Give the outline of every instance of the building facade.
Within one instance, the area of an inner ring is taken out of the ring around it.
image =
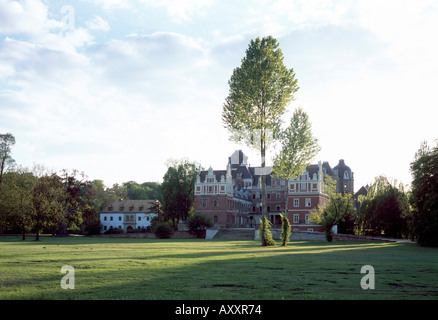
[[[199,171],[195,185],[195,211],[211,217],[216,227],[253,227],[257,226],[262,215],[262,191],[261,184],[262,168],[248,166],[248,159],[241,150],[237,150],[228,158],[228,162],[225,170],[214,170],[210,167],[207,171]],[[268,167],[266,173],[266,206],[268,218],[275,227],[281,225],[280,214],[285,212],[287,207],[287,215],[293,230],[316,231],[322,231],[321,225],[313,225],[309,222],[310,212],[328,200],[328,196],[324,192],[324,177],[329,174],[337,183],[337,192],[354,192],[354,176],[349,167],[345,165],[344,160],[340,160],[338,165],[332,169],[328,162],[324,162],[308,166],[298,178],[292,178],[288,181],[273,177]]]
[[[102,227],[101,233],[113,230],[118,230],[125,233],[136,230],[144,230],[151,225],[151,221],[157,214],[153,212],[151,208],[156,204],[156,200],[117,200],[104,208],[104,209],[100,214],[100,220]]]

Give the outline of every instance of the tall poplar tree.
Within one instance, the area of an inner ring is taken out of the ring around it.
[[[272,141],[276,139],[282,123],[282,117],[286,111],[286,107],[294,98],[294,94],[298,89],[297,81],[293,69],[288,69],[283,62],[283,54],[276,39],[270,36],[251,40],[245,56],[241,62],[241,66],[234,69],[229,82],[229,93],[223,106],[222,119],[224,125],[231,134],[231,140],[238,142],[244,142],[251,148],[260,151],[262,172],[262,215],[266,216],[266,151]],[[268,245],[263,240],[262,245]]]
[[[316,138],[313,136],[309,119],[308,114],[300,108],[297,108],[292,115],[289,126],[285,130],[280,133],[279,138],[281,145],[281,150],[274,158],[273,175],[282,179],[289,181],[292,177],[297,178],[306,168],[321,149]],[[285,205],[285,216],[287,217],[288,205],[286,196]]]

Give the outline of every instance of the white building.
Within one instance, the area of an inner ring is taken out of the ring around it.
[[[157,200],[117,200],[112,203],[104,208],[104,209],[100,214],[100,220],[102,227],[101,233],[103,233],[112,229],[119,229],[123,232],[127,232],[130,230],[142,230],[151,225],[151,221],[153,217],[157,216],[157,214],[153,212],[153,207],[157,205]]]

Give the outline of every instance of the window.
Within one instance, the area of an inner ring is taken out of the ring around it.
[[[150,221],[150,217],[149,214],[146,218],[147,221]]]
[[[107,217],[105,215],[104,217],[104,221],[107,221]]]
[[[106,230],[107,230],[107,226],[104,226],[103,229]]]
[[[202,206],[205,208],[207,204],[205,199],[204,201],[203,199],[202,204]]]
[[[214,200],[214,207],[216,208],[218,205],[218,201],[216,200]]]
[[[306,198],[305,201],[305,206],[307,207],[311,207],[311,199],[310,198]]]
[[[296,198],[294,200],[294,207],[299,207],[299,200],[300,199]]]
[[[313,228],[308,228],[307,231],[309,232],[313,232]]]
[[[111,215],[110,220],[111,221],[113,221],[113,217]]]
[[[218,221],[218,217],[216,214],[214,217],[214,223],[216,224]]]
[[[294,214],[293,217],[293,223],[294,223],[298,224],[299,222],[299,214]]]
[[[253,193],[253,199],[257,198],[256,197],[255,193],[254,195]]]
[[[124,206],[120,206],[119,210],[120,208],[120,211],[122,211],[124,210]]]
[[[267,212],[270,212],[271,211],[271,207],[269,206],[267,206]]]
[[[310,214],[305,214],[305,223],[309,223]]]
[[[271,194],[269,192],[267,195],[267,199],[270,199],[271,198]]]
[[[122,219],[121,215],[120,217],[119,215],[118,220],[121,221]]]
[[[279,208],[281,207],[277,205],[276,210],[278,211],[282,210]]]
[[[208,189],[209,192],[212,192],[212,186],[209,186]]]
[[[282,198],[280,196],[282,195],[279,193],[276,194],[276,199],[278,200]]]
[[[138,220],[139,221],[141,221],[141,217],[139,215]]]

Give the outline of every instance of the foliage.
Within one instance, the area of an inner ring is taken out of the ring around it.
[[[404,192],[404,188],[402,184],[397,185],[396,181],[390,183],[387,178],[383,176],[376,177],[374,184],[369,187],[367,196],[361,196],[359,200],[361,204],[358,219],[358,228],[360,233],[367,235],[379,235],[383,234],[389,237],[408,237],[410,233],[410,228],[411,216],[408,195]]]
[[[97,235],[101,233],[102,227],[100,220],[86,220],[88,221],[84,222],[84,233],[87,235]]]
[[[198,232],[212,227],[213,225],[211,218],[205,215],[198,213],[194,213],[196,214],[192,216],[187,220],[189,232],[198,236],[200,235],[200,232]]]
[[[321,149],[316,138],[312,135],[311,124],[308,115],[301,108],[297,108],[294,112],[289,125],[285,130],[280,133],[279,138],[282,148],[280,152],[274,157],[273,174],[278,177],[288,181],[292,177],[296,178],[301,174]]]
[[[15,138],[12,134],[8,133],[4,134],[0,134],[0,194],[1,192],[2,185],[3,181],[3,176],[5,172],[8,167],[12,167],[15,162],[12,158],[11,155],[11,148],[15,143]]]
[[[326,176],[325,180],[324,191],[328,197],[328,202],[321,204],[315,209],[311,211],[309,222],[322,225],[328,243],[332,241],[332,228],[346,218],[351,212],[355,211],[353,199],[351,193],[336,193],[336,181],[329,176]]]
[[[288,217],[287,219],[287,214],[281,214],[280,217],[281,217],[282,225],[281,229],[282,229],[280,237],[281,239],[282,246],[286,246],[290,239],[291,233],[291,227]]]
[[[174,230],[173,229],[168,223],[164,222],[161,222],[155,225],[153,230],[156,237],[162,239],[166,239],[171,237],[173,233]]]
[[[279,138],[282,147],[279,153],[274,157],[273,172],[273,176],[289,181],[292,177],[296,178],[301,174],[320,150],[317,139],[313,136],[308,115],[301,108],[297,108],[294,112],[289,125],[285,130],[280,133]],[[288,206],[288,200],[286,196],[285,203],[285,213],[287,216]]]
[[[277,140],[282,122],[282,117],[286,111],[286,107],[294,98],[294,94],[298,89],[297,82],[293,69],[287,69],[283,62],[283,54],[276,39],[270,36],[251,40],[245,56],[241,62],[241,66],[234,69],[229,82],[229,93],[223,106],[222,117],[222,122],[231,134],[231,140],[238,142],[243,142],[251,148],[260,151],[261,160],[262,208],[262,214],[266,215],[266,175],[265,171],[266,163],[266,151],[272,142]]]
[[[185,159],[178,161],[172,161],[168,162],[168,168],[163,178],[163,182],[161,187],[163,204],[162,209],[167,219],[171,219],[176,230],[176,226],[180,219],[186,219],[193,213],[194,207],[194,185],[196,180],[197,170],[197,165]]]
[[[438,144],[433,148],[429,147],[424,141],[416,154],[414,160],[411,164],[411,172],[413,177],[412,186],[412,197],[411,201],[413,208],[413,222],[414,226],[413,231],[419,244],[425,246],[438,246]]]
[[[264,214],[260,220],[260,227],[258,231],[258,234],[262,241],[262,246],[274,246],[275,242],[272,236],[272,234],[269,228],[273,227],[271,223]]]
[[[160,188],[161,188],[160,184],[156,182],[145,182],[141,184],[134,181],[125,182],[122,186],[126,188],[127,192],[127,198],[134,200],[157,200],[161,201],[161,192]]]

